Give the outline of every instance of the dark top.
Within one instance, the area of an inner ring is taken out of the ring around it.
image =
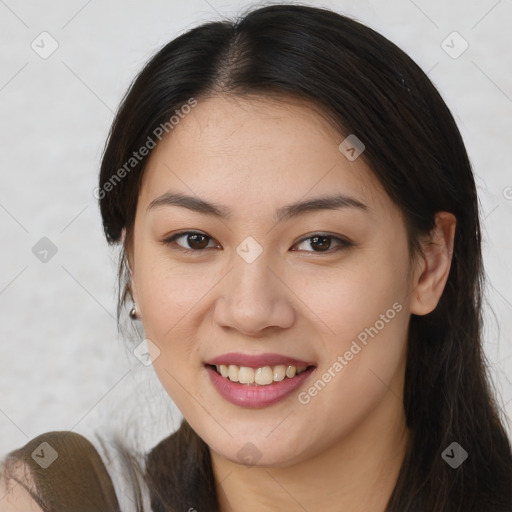
[[[127,461],[127,452],[115,450],[116,439],[110,446],[100,438],[97,450],[94,444],[82,435],[71,431],[53,431],[39,435],[20,448],[9,453],[2,460],[2,477],[9,486],[16,482],[24,487],[44,512],[117,512],[150,511],[142,480],[137,477],[137,470],[143,467],[134,454]]]

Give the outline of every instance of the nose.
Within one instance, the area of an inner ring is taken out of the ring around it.
[[[214,319],[219,326],[234,329],[248,336],[260,336],[272,329],[289,328],[294,322],[296,313],[291,300],[293,294],[281,276],[274,270],[269,267],[264,253],[255,261],[248,263],[240,258],[234,263],[234,267],[223,281],[221,293],[215,304]]]

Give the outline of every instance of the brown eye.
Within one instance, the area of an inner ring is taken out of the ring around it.
[[[163,242],[168,245],[174,244],[178,246],[179,249],[188,252],[201,251],[207,248],[210,240],[214,240],[212,238],[204,234],[196,232],[182,232],[174,235],[164,240]],[[183,238],[185,246],[181,244],[175,241]]]
[[[318,253],[325,252],[332,252],[346,248],[352,245],[349,241],[335,236],[324,234],[318,233],[303,239],[297,244],[298,246],[303,245],[304,248],[299,250],[306,250],[306,252],[314,252]],[[337,244],[337,246],[331,249],[334,240]],[[307,248],[313,249],[313,251],[308,251]]]
[[[198,234],[188,234],[190,235],[186,235],[186,239],[191,248],[195,250],[198,250],[206,248],[208,244],[208,237],[204,235]]]
[[[331,244],[331,238],[329,237],[324,237],[326,236],[319,237],[315,236],[310,239],[311,241],[310,243],[313,248],[318,248],[320,252],[321,251],[325,251],[329,249]]]
[[[309,252],[319,253],[326,252],[330,253],[352,246],[351,242],[336,236],[318,233],[303,239],[295,245],[303,245],[307,248],[300,249]],[[175,234],[163,241],[164,244],[177,246],[177,249],[189,253],[197,253],[209,248],[209,242],[215,239],[202,233],[189,231]],[[186,242],[177,243],[178,239],[182,239]],[[333,247],[333,242],[337,244]],[[313,249],[312,251],[307,249]]]

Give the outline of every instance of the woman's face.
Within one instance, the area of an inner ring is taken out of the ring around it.
[[[410,262],[404,222],[398,210],[348,142],[339,149],[342,138],[308,104],[221,96],[201,100],[154,150],[148,162],[138,200],[131,257],[132,288],[142,319],[156,373],[164,387],[193,428],[217,454],[238,463],[284,466],[309,458],[345,439],[358,429],[379,425],[382,430],[402,416],[402,392],[411,295]],[[332,205],[317,200],[341,196]]]

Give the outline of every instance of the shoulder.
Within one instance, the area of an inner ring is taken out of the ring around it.
[[[50,431],[33,438],[22,447],[11,452],[3,458],[0,473],[0,512],[55,510],[75,510],[120,511],[119,506],[111,479],[103,461],[93,444],[83,435],[70,431]]]
[[[4,467],[0,471],[0,512],[41,512],[43,511],[38,502],[38,498],[34,488],[33,483],[26,471],[27,468],[19,464],[14,468],[12,468],[8,479],[4,473]]]

